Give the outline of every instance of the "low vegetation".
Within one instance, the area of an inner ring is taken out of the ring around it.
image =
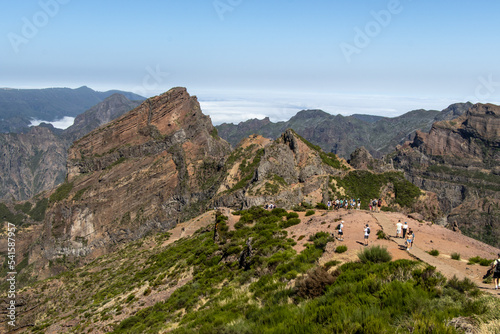
[[[69,182],[64,182],[66,183],[61,184],[49,198],[49,203],[53,203],[61,201],[67,198],[69,195],[72,189],[74,184]]]
[[[468,263],[469,265],[474,264],[478,264],[482,266],[490,266],[491,264],[494,260],[483,258],[479,256],[474,257],[470,258],[469,259]]]
[[[388,250],[377,246],[364,248],[358,255],[360,261],[341,264],[333,260],[321,267],[317,264],[331,238],[328,233],[320,232],[308,237],[305,249],[298,254],[293,248],[294,241],[283,228],[282,224],[298,218],[281,209],[267,210],[252,208],[235,213],[240,217],[236,230],[229,230],[226,217],[219,213],[215,216],[219,233],[215,239],[213,224],[196,232],[193,236],[181,239],[166,247],[161,246],[164,241],[163,237],[152,236],[129,244],[117,252],[104,256],[81,268],[68,271],[54,278],[36,283],[29,287],[41,302],[36,311],[44,317],[38,317],[30,331],[41,334],[54,322],[63,322],[69,317],[79,322],[72,330],[79,333],[103,331],[102,325],[114,333],[175,333],[381,333],[409,332],[416,333],[453,333],[457,331],[449,324],[452,319],[460,317],[472,317],[485,325],[500,317],[500,302],[496,298],[484,296],[471,281],[454,279],[448,281],[433,268],[416,261],[402,260],[392,261]],[[154,297],[160,301],[151,306],[144,305]],[[113,323],[113,318],[124,313],[124,319]],[[57,291],[58,298],[53,298],[55,291],[62,283],[65,288]],[[64,315],[57,310],[69,310]]]
[[[346,252],[348,248],[347,247],[346,245],[340,245],[336,247],[335,252],[341,254],[339,253],[343,253]]]
[[[336,186],[331,183],[331,188],[337,197],[342,197],[338,191],[338,187],[344,188],[346,193],[346,197],[350,198],[361,199],[361,209],[368,209],[369,201],[372,199],[381,197],[381,190],[384,185],[391,184],[394,191],[394,195],[393,204],[403,207],[411,207],[417,200],[421,194],[421,190],[410,182],[405,179],[403,173],[399,172],[388,172],[380,174],[375,174],[368,171],[357,170],[350,172],[342,178],[339,177],[331,178],[336,180]],[[385,209],[390,211],[390,208]]]
[[[428,253],[431,255],[436,257],[440,255],[438,254],[440,254],[438,250],[434,249],[430,250]]]

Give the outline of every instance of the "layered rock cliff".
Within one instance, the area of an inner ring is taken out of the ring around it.
[[[136,101],[131,101],[121,94],[114,94],[102,102],[76,117],[74,124],[65,130],[55,129],[50,125],[42,124],[36,127],[32,127],[28,133],[20,134],[0,134],[0,155],[2,159],[0,163],[0,200],[4,201],[19,200],[28,200],[40,192],[50,190],[64,181],[66,176],[67,151],[73,141],[79,138],[102,125],[126,113],[141,103]]]
[[[208,116],[203,115],[196,97],[190,97],[185,88],[174,88],[164,94],[147,100],[137,108],[109,124],[94,131],[74,143],[69,152],[67,181],[52,194],[44,225],[44,230],[39,244],[32,249],[32,254],[39,254],[42,258],[51,260],[63,257],[69,259],[89,255],[93,257],[112,249],[115,244],[139,238],[152,231],[165,231],[175,226],[180,221],[201,213],[218,188],[216,184],[223,175],[224,162],[230,151],[229,144],[217,136]]]
[[[496,246],[500,245],[500,208],[499,204],[500,196],[500,122],[500,107],[490,104],[476,104],[463,115],[456,119],[438,122],[433,125],[429,133],[417,132],[414,141],[401,147],[393,157],[394,166],[404,170],[409,180],[421,188],[438,194],[440,205],[446,214],[442,223],[457,228],[470,235]]]

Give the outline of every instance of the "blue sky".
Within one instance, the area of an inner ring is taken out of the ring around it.
[[[31,88],[88,86],[96,90],[123,89],[149,96],[158,94],[175,86],[185,86],[191,94],[198,96],[206,113],[210,114],[214,122],[237,122],[252,117],[270,116],[274,121],[287,119],[302,108],[321,108],[333,114],[365,113],[394,116],[416,108],[441,109],[454,102],[500,102],[499,21],[500,3],[496,0],[483,1],[377,0],[368,1],[284,0],[191,0],[125,1],[26,0],[3,2],[0,17],[0,87]]]

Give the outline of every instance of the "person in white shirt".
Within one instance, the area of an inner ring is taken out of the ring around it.
[[[497,290],[500,289],[500,254],[499,252],[498,257],[492,264],[493,272],[493,280],[495,285],[495,289]]]
[[[338,234],[339,235],[338,239],[339,241],[343,241],[343,230],[344,224],[343,226],[344,221],[341,221],[339,225],[339,229]]]
[[[406,235],[408,227],[408,223],[406,221],[403,226],[403,240],[406,236]]]
[[[370,228],[368,224],[366,224],[366,226],[364,230],[364,240],[365,246],[368,246],[368,240],[370,232]]]
[[[396,225],[397,228],[396,233],[396,237],[399,238],[401,237],[402,229],[402,224],[400,220],[399,220],[397,224]]]

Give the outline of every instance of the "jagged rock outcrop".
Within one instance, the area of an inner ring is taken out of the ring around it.
[[[333,154],[327,155],[317,147],[305,141],[292,130],[286,130],[281,137],[272,142],[260,136],[251,136],[242,142],[229,159],[228,173],[222,184],[214,201],[214,206],[222,206],[240,209],[272,203],[280,207],[289,208],[304,201],[314,205],[328,198],[328,184],[332,175],[342,175],[350,168],[343,159],[339,159]]]
[[[389,163],[385,163],[383,159],[375,159],[364,147],[360,147],[353,152],[349,161],[348,162],[353,168],[357,169],[366,170],[370,170],[375,172],[380,173],[388,171],[393,170],[392,159]]]
[[[500,197],[500,177],[498,169],[500,162],[500,107],[492,104],[477,104],[457,119],[438,122],[433,125],[429,133],[417,132],[415,139],[400,148],[392,158],[395,168],[403,169],[408,179],[422,189],[435,192],[438,196],[441,207],[446,214],[444,223],[461,230],[471,236],[478,237],[482,240],[496,246],[500,245],[500,218],[500,208],[498,204]],[[479,206],[484,201],[489,204]]]
[[[175,88],[161,95],[147,100],[134,110],[76,141],[69,150],[67,182],[58,189],[51,198],[55,198],[46,215],[43,234],[38,245],[33,248],[31,252],[39,252],[46,260],[62,257],[69,259],[81,256],[96,256],[111,249],[114,245],[141,237],[153,230],[167,230],[175,226],[178,221],[201,213],[217,190],[216,184],[222,176],[225,159],[230,152],[230,145],[217,135],[208,116],[203,115],[196,97],[190,97],[185,88]],[[71,189],[62,196],[62,189]]]

